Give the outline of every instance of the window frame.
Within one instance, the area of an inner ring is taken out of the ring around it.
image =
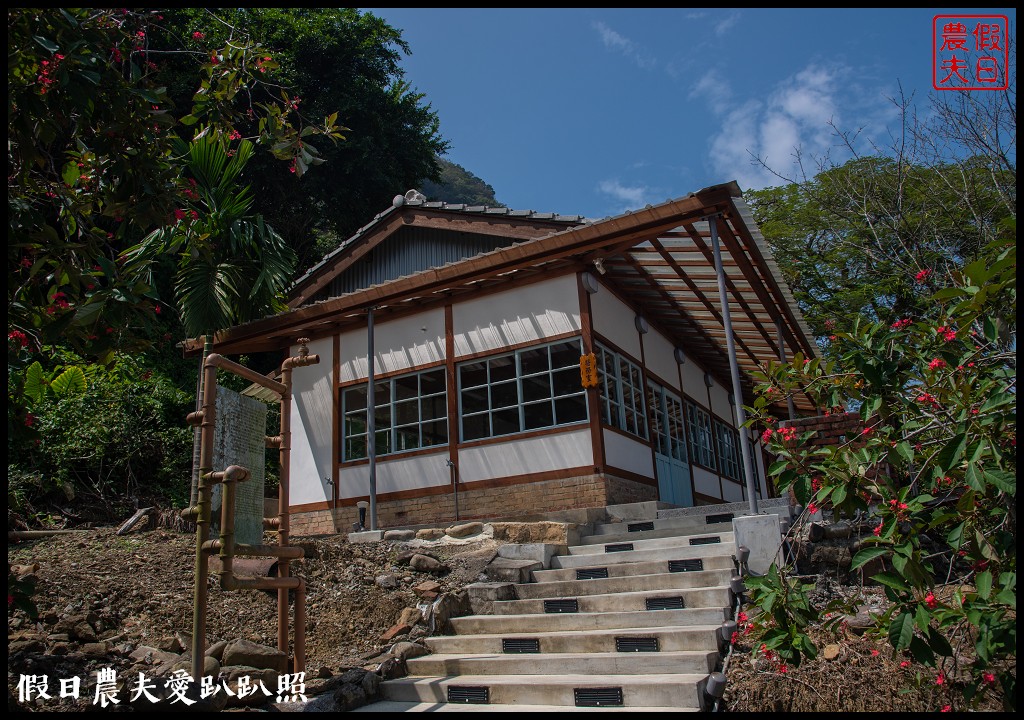
[[[740,457],[739,434],[735,429],[715,416],[712,420],[716,447],[718,454],[719,471],[722,477],[739,483],[743,482],[742,462]],[[729,437],[731,444],[731,457],[726,454],[723,441],[724,437]],[[734,470],[734,475],[729,472],[730,465]]]
[[[691,463],[714,472],[718,474],[716,444],[710,412],[701,406],[690,400],[685,400],[685,407],[688,437]],[[706,447],[698,444],[706,437],[709,444]],[[703,420],[706,424],[702,427],[697,427],[697,420]],[[709,458],[711,463],[703,461]]]
[[[650,443],[647,419],[647,402],[644,384],[644,374],[641,366],[622,353],[612,349],[596,339],[593,344],[595,353],[599,356],[598,368],[600,380],[598,387],[601,407],[601,422],[638,438]],[[632,413],[636,426],[636,430],[628,428],[627,413]],[[611,358],[614,377],[607,371],[606,362],[607,357]],[[638,384],[634,384],[632,377],[623,379],[623,368],[628,371],[630,376],[635,374]],[[617,414],[612,418],[612,406],[614,406]],[[611,395],[610,389],[614,389],[615,397]],[[627,387],[629,391],[628,403],[626,391]]]

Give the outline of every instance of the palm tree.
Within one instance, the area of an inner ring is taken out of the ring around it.
[[[180,150],[189,154],[181,189],[186,200],[174,212],[167,225],[154,230],[123,254],[126,274],[152,286],[153,267],[168,258],[176,258],[174,281],[175,304],[189,337],[205,336],[205,343],[200,368],[211,348],[213,334],[218,330],[284,309],[283,293],[291,282],[297,256],[275,230],[265,223],[261,215],[251,213],[254,199],[249,185],[240,185],[241,174],[254,152],[252,143],[244,139],[232,150],[229,142],[211,133],[200,133],[199,137]],[[197,409],[202,393],[202,371],[197,388]],[[197,479],[194,468],[192,496],[194,504]]]

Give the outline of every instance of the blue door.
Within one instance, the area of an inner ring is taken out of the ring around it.
[[[693,506],[692,485],[684,432],[683,417],[683,407],[681,399],[670,391],[654,382],[649,381],[647,391],[648,408],[654,432],[652,439],[655,444],[656,471],[658,482],[660,501],[684,507]]]

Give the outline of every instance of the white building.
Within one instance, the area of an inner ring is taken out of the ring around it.
[[[293,355],[302,336],[322,363],[294,372],[290,496],[293,532],[348,531],[356,517],[355,503],[373,496],[380,527],[517,515],[656,499],[680,505],[748,500],[749,485],[760,498],[771,494],[756,433],[738,432],[734,393],[752,403],[750,372],[769,359],[815,356],[815,346],[790,293],[733,182],[606,220],[429,202],[414,194],[402,197],[295,283],[290,311],[218,333],[214,347],[221,355],[274,350]],[[374,383],[375,457],[371,459],[367,439],[371,340]],[[592,353],[598,364],[596,388],[581,383],[581,357]],[[731,320],[739,393],[734,386],[724,325]],[[777,406],[778,415],[814,410],[804,397],[792,408]],[[728,319],[721,309],[720,286],[728,296]],[[715,262],[715,245],[721,248],[721,286]],[[750,459],[751,477],[745,475],[744,455]],[[740,437],[752,436],[744,453]]]

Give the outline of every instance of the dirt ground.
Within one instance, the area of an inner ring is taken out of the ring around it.
[[[101,666],[127,672],[134,663],[128,656],[138,645],[158,646],[192,630],[194,535],[163,530],[141,531],[118,537],[111,528],[8,545],[8,564],[26,566],[38,563],[35,601],[39,611],[38,625],[8,608],[8,684],[15,699],[20,673],[47,673],[50,677],[93,676]],[[394,623],[402,610],[418,603],[411,587],[429,578],[439,581],[443,591],[455,591],[476,580],[497,547],[492,539],[467,545],[432,548],[431,552],[452,569],[440,578],[394,564],[402,546],[386,544],[350,545],[338,536],[302,541],[308,556],[297,572],[308,581],[307,672],[314,677],[323,667],[331,671],[368,664],[368,658],[387,645],[377,638]],[[912,665],[901,667],[902,658],[892,658],[885,644],[852,632],[838,637],[817,636],[819,648],[836,646],[813,662],[781,672],[764,661],[751,662],[751,647],[740,638],[729,661],[727,689],[721,709],[732,712],[823,712],[868,711],[926,712],[965,709],[954,676],[937,686],[935,671]],[[208,642],[240,638],[276,646],[276,598],[265,592],[222,592],[215,577],[210,583]],[[73,642],[61,642],[61,621],[87,614],[99,640],[107,640],[109,652],[88,654]],[[10,701],[10,710],[77,711],[94,709],[89,702],[53,699],[28,707]],[[1002,710],[999,698],[993,693],[978,710]]]

